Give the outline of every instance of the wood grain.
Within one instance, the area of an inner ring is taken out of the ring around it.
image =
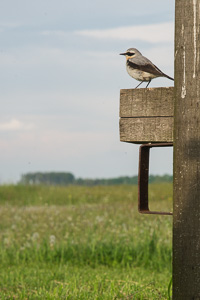
[[[193,0],[176,0],[175,16],[175,109],[174,132],[174,202],[173,233],[173,300],[192,299],[196,300],[200,298],[200,59],[200,10],[199,1]]]
[[[120,118],[126,117],[155,116],[173,116],[174,112],[174,87],[165,88],[161,87],[162,88],[150,88],[144,89],[146,88],[138,89],[122,89],[120,92]]]
[[[173,117],[146,117],[141,118],[121,118],[120,123],[120,141],[127,142],[138,143],[143,144],[141,143],[158,142],[172,142],[173,140]]]
[[[140,143],[159,142],[173,142],[173,128],[174,94],[174,90],[173,86],[168,88],[126,89],[120,90],[120,140],[124,142]]]

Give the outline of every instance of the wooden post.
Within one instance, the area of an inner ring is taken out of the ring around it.
[[[200,299],[200,71],[199,67],[200,51],[200,0],[176,0],[175,11],[175,100],[174,123],[174,191],[173,244],[173,300],[195,299],[194,300]]]

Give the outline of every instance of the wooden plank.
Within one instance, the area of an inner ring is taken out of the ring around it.
[[[176,76],[175,83],[175,94],[174,147],[174,190],[173,243],[173,300],[192,299],[196,300],[200,299],[200,59],[200,2],[196,0],[176,0],[175,17],[175,72]]]
[[[165,88],[161,87],[162,88],[122,89],[120,92],[120,140],[126,142],[138,143],[157,142],[173,142],[173,124],[174,102],[174,88],[172,87]]]
[[[121,118],[120,121],[120,141],[127,142],[137,143],[160,142],[173,142],[173,117],[144,117],[142,118]]]
[[[170,87],[166,88],[163,87],[159,88],[150,88],[144,89],[146,88],[136,89],[122,89],[120,92],[120,117],[135,117],[158,116],[173,116],[174,112],[174,87]]]

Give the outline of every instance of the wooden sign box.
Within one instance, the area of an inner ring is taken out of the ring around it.
[[[124,89],[120,90],[120,141],[127,142],[142,144],[147,143],[152,143],[173,142],[174,104],[174,88],[170,87],[166,88],[162,87],[163,88],[152,88],[130,89]]]

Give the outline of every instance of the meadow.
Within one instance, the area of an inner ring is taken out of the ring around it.
[[[98,186],[92,187],[70,186],[64,187],[46,186],[2,185],[0,191],[0,299],[155,299],[169,299],[171,274],[171,258],[172,216],[144,215],[139,214],[137,210],[137,186],[124,185],[114,186]],[[150,184],[149,195],[152,210],[165,210],[170,211],[172,207],[172,184],[168,183]]]

